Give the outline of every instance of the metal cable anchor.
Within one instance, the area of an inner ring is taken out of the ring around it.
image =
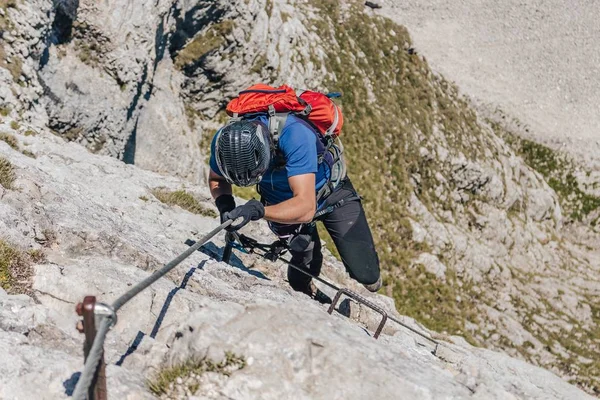
[[[99,318],[106,318],[110,320],[110,329],[112,329],[116,324],[118,320],[117,314],[113,307],[105,303],[97,302],[94,307],[94,314],[98,324],[99,322]]]

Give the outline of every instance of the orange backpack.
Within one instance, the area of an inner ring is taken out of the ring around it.
[[[276,88],[263,84],[256,84],[238,94],[239,96],[230,101],[226,108],[228,114],[234,118],[239,118],[250,114],[265,113],[269,115],[269,130],[276,144],[289,114],[297,115],[307,121],[320,133],[323,138],[334,139],[339,136],[343,123],[343,118],[341,110],[330,98],[339,97],[339,93],[325,94],[313,91],[295,91],[286,84]]]

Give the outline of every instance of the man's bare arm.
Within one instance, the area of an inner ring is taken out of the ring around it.
[[[209,175],[208,181],[211,194],[214,199],[216,199],[220,196],[224,194],[232,195],[232,186],[221,176],[217,174],[211,169]]]
[[[309,173],[290,177],[288,181],[294,196],[290,199],[275,205],[265,207],[265,219],[275,222],[289,224],[306,223],[312,221],[316,210],[315,181],[315,173]]]

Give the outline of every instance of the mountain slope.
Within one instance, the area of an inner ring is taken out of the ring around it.
[[[430,70],[424,57],[413,52],[407,30],[384,18],[368,16],[359,2],[324,1],[314,6],[283,2],[249,2],[250,13],[259,26],[267,26],[271,35],[261,36],[247,21],[250,17],[227,6],[215,25],[232,20],[234,27],[223,44],[205,54],[186,73],[190,82],[201,78],[206,92],[221,91],[225,94],[256,76],[275,84],[283,81],[298,85],[296,67],[317,71],[310,77],[321,77],[320,89],[343,92],[342,103],[346,117],[344,137],[351,176],[363,196],[385,270],[387,293],[395,298],[398,309],[437,330],[463,335],[474,343],[502,349],[508,353],[543,365],[595,392],[597,387],[598,365],[588,358],[589,350],[597,348],[597,306],[599,256],[593,232],[562,214],[561,199],[538,172],[527,166],[504,139],[508,134],[504,127],[481,118],[458,93],[457,88]],[[263,68],[254,68],[247,74],[238,73],[243,64],[251,65],[252,56]],[[273,51],[281,43],[294,43],[293,49]],[[562,228],[565,223],[576,230],[576,237]],[[300,40],[292,33],[301,32],[312,41]],[[213,84],[203,74],[220,77]],[[571,340],[573,332],[577,332],[577,341]],[[191,108],[200,100],[192,98]],[[527,160],[537,167],[535,158]],[[288,11],[295,4],[297,12]]]
[[[514,137],[504,125],[483,118],[459,94],[456,87],[431,70],[423,55],[415,54],[407,29],[365,10],[361,2],[328,0],[311,5],[300,1],[249,0],[245,1],[158,1],[154,5],[117,1],[104,10],[91,2],[36,0],[5,9],[13,31],[2,42],[7,55],[22,61],[22,76],[0,67],[5,90],[1,90],[4,114],[56,130],[59,135],[130,163],[197,181],[205,171],[206,143],[224,120],[223,105],[242,88],[257,81],[343,92],[342,104],[346,118],[344,137],[350,174],[362,195],[377,242],[385,278],[385,293],[395,299],[397,310],[442,333],[464,336],[471,343],[499,350],[549,369],[591,392],[598,392],[599,363],[588,355],[598,350],[600,316],[598,271],[600,264],[598,237],[591,223],[598,218],[597,193],[581,198],[578,183],[560,186],[562,177],[574,176],[568,165],[555,161],[554,154]]]
[[[542,399],[555,398],[586,398],[586,394],[547,371],[492,351],[474,348],[457,338],[442,343],[433,356],[431,343],[388,321],[384,334],[376,341],[366,332],[374,327],[365,318],[366,310],[360,310],[362,323],[337,313],[328,315],[325,306],[291,290],[284,278],[284,267],[243,255],[245,268],[236,257],[232,266],[216,262],[201,252],[196,254],[122,308],[117,325],[109,332],[105,347],[110,398],[150,399],[163,388],[162,398],[208,398],[264,399],[397,398],[508,398],[512,396]],[[32,273],[27,295],[15,294],[16,288],[0,289],[0,398],[7,399],[68,399],[82,365],[81,336],[74,328],[77,318],[74,307],[87,294],[109,303],[184,249],[184,240],[200,236],[217,226],[218,221],[159,201],[152,189],[185,190],[197,199],[199,209],[211,209],[207,189],[152,173],[107,157],[91,154],[76,144],[66,143],[46,130],[25,137],[27,126],[12,130],[8,119],[0,128],[13,136],[17,148],[27,148],[33,158],[0,141],[0,158],[9,162],[15,175],[10,189],[0,185],[0,222],[4,243],[16,252],[44,255],[27,263]],[[354,285],[343,275],[336,272],[344,267],[328,258],[326,276],[342,285]],[[245,232],[267,242],[267,227],[261,222]],[[182,366],[194,363],[211,366],[209,371],[187,374]],[[361,291],[364,295],[392,312],[389,299]],[[211,249],[222,247],[222,235],[210,242]],[[409,319],[397,316],[413,327],[428,332]],[[159,374],[172,377],[158,384]]]

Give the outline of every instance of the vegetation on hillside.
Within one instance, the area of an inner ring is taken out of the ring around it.
[[[0,287],[8,292],[12,294],[23,293],[29,293],[30,289],[30,279],[32,275],[32,269],[31,264],[38,263],[45,261],[45,256],[42,251],[36,250],[31,250],[27,252],[23,251],[6,241],[0,239]]]
[[[206,358],[198,360],[192,360],[163,369],[152,379],[147,382],[148,386],[151,392],[158,396],[166,396],[176,394],[175,386],[179,379],[180,385],[184,386],[193,396],[199,388],[199,380],[202,374],[209,372],[213,372],[228,376],[232,373],[245,367],[246,363],[245,359],[230,352],[226,352],[224,359],[218,363]]]
[[[528,165],[543,175],[546,181],[559,197],[563,208],[573,220],[582,221],[589,215],[600,208],[600,198],[585,192],[582,188],[575,175],[577,167],[566,155],[558,152],[544,145],[518,136],[509,132],[499,124],[489,121],[492,127],[524,160]],[[596,226],[598,217],[590,223]]]
[[[412,262],[418,253],[427,250],[426,245],[414,242],[407,208],[410,195],[415,192],[426,206],[433,201],[431,190],[438,186],[435,165],[420,156],[420,148],[428,146],[435,126],[441,129],[453,148],[463,152],[465,156],[475,158],[482,155],[483,136],[475,114],[457,95],[456,89],[440,77],[433,74],[424,59],[411,50],[412,45],[407,29],[384,18],[365,15],[356,2],[343,14],[338,1],[333,0],[319,1],[320,15],[329,15],[331,20],[317,18],[314,22],[320,32],[332,32],[331,43],[337,43],[324,61],[328,70],[332,73],[326,84],[328,89],[343,92],[342,101],[345,122],[343,136],[350,175],[359,191],[365,198],[365,204],[384,270],[385,291],[395,298],[399,312],[416,318],[429,327],[439,331],[471,337],[464,325],[477,320],[473,304],[477,294],[468,292],[469,285],[457,282],[457,278],[451,273],[443,280],[434,278]],[[344,24],[337,23],[343,17]],[[378,100],[369,102],[370,97]]]
[[[12,189],[16,177],[15,176],[14,169],[12,165],[9,161],[4,158],[0,157],[0,185],[7,189]]]
[[[19,82],[22,72],[22,61],[18,56],[10,58],[7,55],[4,47],[5,43],[3,39],[0,39],[0,67],[7,69],[11,74],[15,82]],[[3,13],[0,17],[0,32],[10,31],[12,29],[13,25],[8,15],[8,9],[17,7],[17,0],[0,0],[0,7],[3,11]]]
[[[225,20],[221,22],[211,25],[207,30],[207,31],[195,37],[181,50],[179,52],[175,58],[175,66],[180,69],[182,69],[196,62],[208,53],[220,47],[225,41],[225,36],[233,30],[234,25],[232,20]]]
[[[197,199],[191,194],[183,190],[172,191],[162,188],[152,190],[152,193],[158,200],[165,204],[178,206],[192,213],[214,218],[218,217],[216,212],[199,203]]]

